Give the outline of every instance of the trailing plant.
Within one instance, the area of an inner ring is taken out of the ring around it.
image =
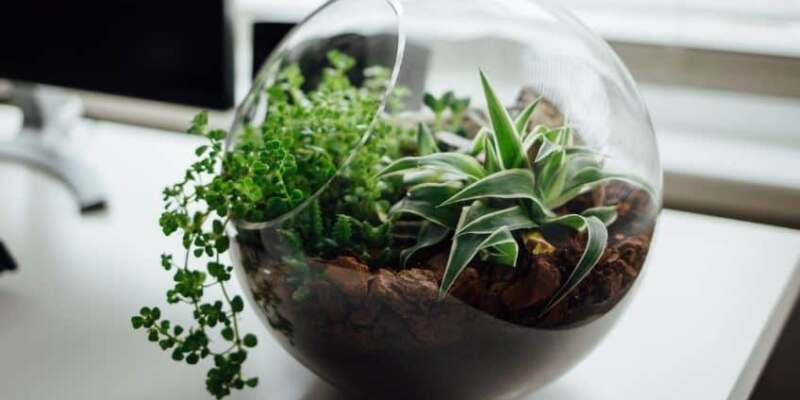
[[[560,301],[588,275],[605,250],[608,235],[606,226],[616,219],[615,207],[590,208],[579,214],[558,214],[554,211],[576,197],[609,180],[623,180],[647,187],[634,177],[609,174],[603,169],[604,159],[602,154],[589,148],[575,145],[572,131],[570,127],[553,128],[538,126],[530,129],[529,124],[539,101],[532,102],[513,120],[502,104],[482,71],[481,78],[491,124],[479,132],[469,150],[449,152],[439,152],[427,126],[420,125],[418,139],[420,148],[428,149],[424,155],[399,159],[379,173],[382,178],[402,178],[408,194],[391,208],[394,215],[410,214],[422,219],[415,245],[403,251],[402,258],[404,263],[419,250],[440,243],[452,235],[452,243],[440,290],[440,296],[445,296],[463,270],[476,257],[512,267],[516,266],[521,242],[533,242],[535,251],[553,251],[543,236],[541,232],[552,226],[562,226],[578,232],[586,232],[586,245],[580,260],[562,285],[543,308],[544,314]],[[453,96],[436,99],[431,96],[435,112],[440,109],[441,102]]]
[[[257,336],[242,332],[237,322],[245,306],[241,297],[232,295],[227,287],[233,269],[223,258],[232,240],[228,227],[235,221],[258,222],[270,221],[305,203],[321,188],[333,179],[337,190],[326,192],[291,221],[285,232],[288,239],[294,237],[308,254],[314,256],[332,256],[336,253],[354,252],[364,257],[391,257],[390,221],[387,215],[391,204],[402,196],[402,186],[375,180],[374,175],[391,160],[414,150],[414,132],[397,127],[386,115],[377,115],[387,90],[389,73],[381,67],[366,68],[363,88],[352,85],[346,74],[356,65],[354,59],[335,51],[328,54],[330,66],[324,70],[319,86],[313,90],[304,91],[305,76],[297,65],[289,65],[282,69],[275,83],[266,90],[270,109],[261,125],[244,127],[232,149],[224,150],[225,130],[208,130],[208,115],[202,112],[193,121],[189,132],[207,137],[208,142],[195,150],[198,160],[191,164],[181,181],[163,190],[164,210],[159,222],[165,236],[179,235],[185,254],[178,259],[169,254],[161,255],[161,266],[172,274],[174,283],[165,296],[168,304],[185,304],[192,312],[194,326],[182,326],[166,318],[158,307],[144,307],[131,320],[134,329],[144,330],[149,340],[170,352],[174,360],[192,365],[207,359],[214,361],[206,376],[207,391],[217,398],[226,397],[233,390],[256,386],[259,379],[245,376],[242,368],[250,348],[257,345]],[[295,299],[301,301],[305,295],[303,281],[308,272],[298,267],[292,274],[298,281]],[[337,175],[355,149],[364,144],[346,167]],[[373,132],[366,144],[361,143],[371,123]],[[399,104],[397,91],[387,101]],[[217,291],[221,300],[210,298],[211,290]]]

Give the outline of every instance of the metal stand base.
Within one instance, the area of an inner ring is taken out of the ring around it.
[[[15,261],[9,252],[6,248],[2,241],[0,241],[0,274],[4,271],[12,271],[16,270],[17,266]]]
[[[56,89],[37,86],[15,85],[12,102],[21,107],[24,114],[26,130],[14,140],[0,144],[0,161],[20,162],[38,168],[64,182],[76,196],[81,213],[100,210],[106,207],[106,196],[100,179],[94,170],[77,159],[64,155],[58,147],[54,147],[51,143],[64,140],[69,132],[81,118],[82,106],[78,97],[68,95]],[[48,139],[46,144],[44,137]]]
[[[8,160],[23,163],[38,168],[62,181],[72,191],[76,198],[81,212],[84,213],[103,209],[106,205],[105,194],[100,184],[100,180],[95,171],[77,159],[64,156],[49,149],[37,140],[30,140],[31,138],[21,137],[11,142],[0,144],[0,160]]]

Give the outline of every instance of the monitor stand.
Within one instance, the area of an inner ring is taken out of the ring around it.
[[[40,169],[65,183],[75,196],[81,213],[104,209],[106,205],[106,196],[98,174],[90,167],[78,159],[66,154],[64,147],[70,132],[80,121],[83,113],[83,105],[78,97],[56,88],[38,85],[15,83],[11,95],[10,103],[22,108],[24,116],[23,130],[15,139],[0,143],[0,162],[5,161],[20,162]]]

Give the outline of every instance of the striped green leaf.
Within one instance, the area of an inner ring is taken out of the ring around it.
[[[577,196],[593,189],[604,183],[612,181],[620,181],[628,183],[640,188],[649,194],[654,201],[660,201],[654,189],[646,182],[638,177],[630,175],[606,173],[597,167],[589,167],[581,170],[568,179],[560,195],[552,199],[546,203],[550,208],[556,208],[565,204]]]
[[[448,207],[436,207],[435,203],[431,203],[426,201],[412,200],[407,198],[394,205],[390,211],[391,214],[407,214],[414,215],[446,228],[454,228],[459,218],[459,212],[458,208]]]
[[[563,147],[560,147],[553,151],[539,163],[535,167],[537,179],[537,186],[538,192],[544,201],[545,205],[550,205],[550,200],[559,196],[562,192],[566,175],[566,170],[565,168],[567,161],[566,155]]]
[[[483,152],[486,148],[486,144],[488,132],[487,128],[481,128],[473,139],[471,147],[469,153],[472,156],[477,156]]]
[[[456,280],[470,262],[480,251],[490,249],[495,257],[503,263],[509,265],[515,265],[518,254],[518,245],[510,231],[506,228],[501,228],[490,234],[468,234],[456,236],[453,242],[439,291],[440,298],[445,297]],[[460,229],[486,212],[486,206],[476,201],[472,206],[464,208],[459,219],[458,228]]]
[[[435,245],[439,243],[447,237],[451,230],[440,225],[426,221],[422,223],[419,231],[415,245],[402,251],[400,255],[402,264],[404,267],[410,258],[421,249]]]
[[[595,217],[599,219],[607,226],[609,226],[615,222],[618,215],[616,206],[605,206],[603,207],[597,207],[591,208],[584,210],[581,214],[587,217]]]
[[[542,97],[541,96],[535,100],[528,105],[517,117],[515,121],[516,132],[520,135],[524,134],[527,130],[527,128],[532,118],[537,106],[541,102]]]
[[[572,132],[572,127],[565,126],[557,130],[558,131],[555,142],[563,146],[569,146],[573,145],[574,139]]]
[[[485,140],[485,162],[484,164],[487,171],[494,173],[502,170],[503,169],[500,163],[493,135],[488,135]]]
[[[452,286],[455,281],[470,261],[476,256],[479,251],[479,245],[487,239],[489,235],[477,234],[463,235],[454,237],[451,247],[441,284],[439,290],[439,294],[440,298],[444,298]],[[486,212],[486,206],[479,202],[474,202],[473,205],[463,208],[460,214],[456,230],[461,228],[472,220]]]
[[[519,253],[519,245],[510,230],[506,228],[500,228],[489,236],[481,245],[481,249],[488,249],[488,259],[496,263],[513,267],[517,266],[516,265]]]
[[[510,116],[500,100],[497,96],[484,73],[480,70],[480,74],[488,109],[499,157],[501,166],[506,169],[516,168],[524,165],[528,162],[522,149],[522,144],[518,133]]]
[[[456,232],[456,235],[471,234],[487,234],[492,233],[501,228],[505,228],[511,231],[533,228],[539,225],[530,218],[528,210],[520,206],[515,206],[509,208],[484,214],[465,225]]]
[[[403,183],[407,188],[425,183],[436,183],[441,182],[456,181],[464,179],[463,174],[456,174],[428,168],[417,168],[419,169],[409,170],[402,174],[401,178]]]
[[[418,126],[417,143],[418,141],[418,150],[420,155],[427,155],[437,153],[440,151],[433,135],[427,125],[423,123],[419,123]]]
[[[384,177],[399,174],[403,174],[409,171],[423,168],[437,170],[445,173],[456,174],[472,180],[476,180],[484,177],[486,172],[479,162],[473,157],[459,153],[449,152],[447,153],[438,153],[416,157],[408,157],[397,160],[392,163],[379,173],[377,177]]]
[[[551,298],[543,309],[540,315],[544,315],[567,296],[589,274],[600,259],[606,247],[608,234],[605,224],[599,219],[595,217],[585,218],[585,226],[587,230],[587,243],[581,258],[565,282]]]
[[[527,155],[536,144],[544,140],[545,140],[545,136],[541,133],[532,133],[524,137],[523,144],[523,150]]]
[[[455,194],[459,192],[463,186],[459,181],[445,181],[447,182],[435,183],[423,183],[409,188],[408,193],[408,198],[412,200],[431,202],[434,205],[438,205],[450,198]]]
[[[513,169],[495,173],[477,181],[469,185],[441,204],[443,206],[471,200],[487,198],[520,199],[535,199],[535,182],[533,173],[527,169]]]
[[[560,145],[545,138],[542,139],[542,144],[537,153],[534,162],[535,165],[543,162],[547,157],[551,155],[555,152],[564,148]]]
[[[569,214],[560,216],[547,219],[546,224],[549,225],[559,225],[567,227],[572,229],[576,231],[581,231],[585,229],[586,225],[586,219],[584,216],[575,214]]]
[[[490,256],[492,259],[505,265],[514,266],[516,265],[519,250],[518,245],[512,234],[506,228],[502,228],[491,234],[471,234],[459,236],[455,238],[453,243],[439,291],[440,299],[445,296],[459,276],[470,262],[480,251],[490,249],[492,250]]]

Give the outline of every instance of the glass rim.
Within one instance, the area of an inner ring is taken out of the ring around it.
[[[405,54],[406,46],[406,31],[402,22],[403,10],[400,0],[381,0],[391,8],[395,18],[396,36],[397,40],[391,74],[383,93],[381,97],[381,101],[357,144],[353,147],[348,156],[326,182],[314,191],[312,195],[302,203],[281,215],[268,221],[254,222],[232,219],[233,225],[237,228],[249,230],[257,230],[278,227],[304,210],[326,190],[336,177],[340,176],[353,160],[370,138],[380,115],[385,111],[389,96],[395,88],[398,80]],[[352,0],[329,0],[293,27],[282,39],[259,69],[247,94],[236,108],[231,128],[225,140],[224,152],[229,151],[234,144],[235,132],[243,127],[240,122],[254,105],[251,100],[260,96],[264,86],[269,86],[274,82],[280,69],[281,61],[290,45],[308,23],[328,11],[333,5]],[[268,113],[269,111],[268,95],[265,100]]]

